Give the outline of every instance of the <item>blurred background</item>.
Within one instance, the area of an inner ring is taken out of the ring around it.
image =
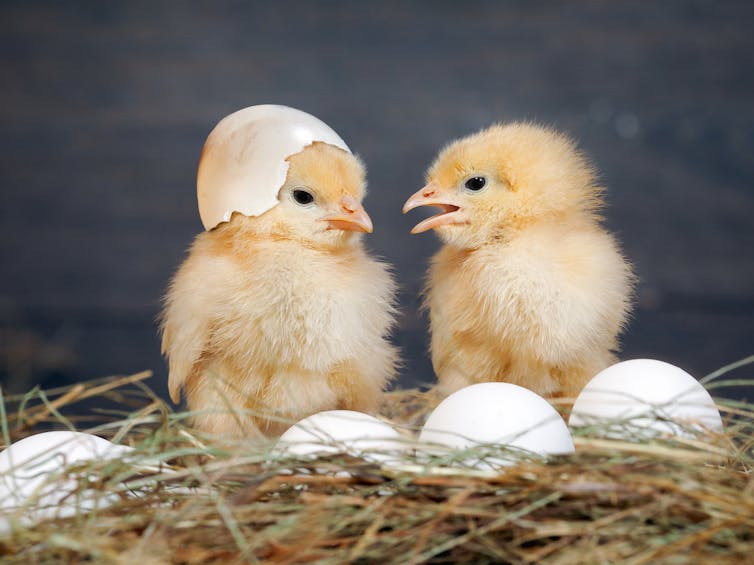
[[[624,358],[647,356],[672,362],[700,376],[754,351],[754,2],[638,2],[302,2],[1,2],[0,8],[0,382],[6,391],[23,391],[37,384],[47,387],[108,375],[153,369],[152,387],[165,394],[166,378],[155,321],[166,284],[201,227],[195,201],[195,168],[204,139],[218,120],[239,108],[260,103],[286,104],[308,111],[329,123],[368,164],[370,184],[367,206],[377,228],[368,241],[374,251],[394,264],[401,287],[401,319],[394,337],[406,358],[399,383],[408,387],[434,380],[427,354],[426,321],[417,306],[428,257],[439,245],[433,235],[408,236],[417,215],[401,216],[402,201],[422,185],[424,170],[443,143],[498,121],[526,119],[547,123],[574,135],[596,163],[608,188],[607,224],[618,234],[641,279],[634,318],[622,339]]]

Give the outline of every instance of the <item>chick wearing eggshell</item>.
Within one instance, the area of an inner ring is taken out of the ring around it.
[[[363,203],[366,193],[366,170],[359,159],[331,127],[306,112],[278,105],[257,105],[234,112],[220,121],[206,139],[197,174],[197,199],[205,232],[199,233],[168,287],[162,318],[162,350],[169,362],[168,388],[174,403],[186,398],[194,427],[218,440],[278,437],[285,429],[284,421],[299,419],[323,410],[346,409],[377,413],[386,384],[394,377],[398,352],[387,336],[394,322],[394,284],[388,265],[371,255],[362,238],[374,228]]]

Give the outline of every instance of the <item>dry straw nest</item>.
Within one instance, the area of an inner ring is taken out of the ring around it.
[[[66,428],[89,431],[135,447],[140,457],[159,466],[148,473],[117,462],[90,464],[86,471],[95,478],[86,486],[107,493],[121,493],[120,502],[106,509],[18,528],[0,539],[2,563],[185,563],[190,564],[251,562],[298,563],[460,563],[606,563],[610,562],[743,563],[754,556],[754,404],[719,400],[727,431],[716,443],[665,441],[638,444],[576,437],[577,454],[557,460],[525,462],[498,474],[449,469],[425,462],[410,469],[389,469],[343,456],[310,463],[297,462],[298,473],[290,474],[291,461],[270,458],[268,446],[214,444],[189,429],[186,413],[174,412],[146,386],[144,374],[79,384],[72,387],[5,398],[1,405],[4,443],[41,430]],[[383,415],[407,427],[418,427],[439,399],[433,394],[414,390],[389,393]],[[752,386],[752,380],[719,380],[724,373],[754,361],[751,357],[710,375],[708,386]]]

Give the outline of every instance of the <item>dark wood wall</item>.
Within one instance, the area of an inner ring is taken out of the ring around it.
[[[498,120],[529,119],[548,123],[574,134],[599,167],[608,188],[608,224],[618,232],[641,278],[636,314],[623,340],[625,357],[650,356],[672,361],[699,375],[754,352],[754,5],[750,2],[279,2],[19,2],[0,3],[0,376],[4,387],[15,390],[150,368],[157,388],[164,391],[165,373],[154,322],[165,285],[193,236],[201,229],[195,203],[195,169],[203,139],[219,118],[246,105],[271,102],[297,106],[326,120],[366,160],[370,175],[369,209],[377,226],[370,246],[395,265],[401,288],[402,321],[394,338],[405,350],[404,385],[433,380],[425,352],[427,339],[417,297],[428,255],[438,246],[432,235],[408,236],[413,220],[399,214],[403,200],[421,185],[424,169],[443,143]]]

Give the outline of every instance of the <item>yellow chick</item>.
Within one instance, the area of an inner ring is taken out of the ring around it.
[[[430,316],[432,361],[442,392],[449,393],[476,382],[501,381],[522,385],[544,396],[576,395],[591,377],[616,361],[617,336],[627,320],[634,277],[613,236],[601,226],[602,189],[597,183],[594,169],[569,138],[548,128],[523,122],[494,126],[454,142],[443,149],[427,173],[427,185],[409,198],[404,207],[404,213],[421,206],[437,206],[442,212],[415,225],[412,234],[434,229],[445,244],[432,260],[424,298]]]
[[[209,433],[225,436],[278,435],[293,421],[326,409],[349,409],[375,413],[381,401],[381,393],[394,374],[398,351],[385,339],[393,323],[395,286],[386,265],[370,257],[364,248],[360,232],[372,232],[372,223],[361,203],[365,193],[365,171],[360,161],[349,153],[326,143],[316,142],[290,157],[287,178],[279,193],[279,204],[256,218],[235,213],[229,221],[197,236],[188,255],[171,282],[164,309],[162,350],[169,360],[169,387],[171,398],[177,403],[183,390],[190,410],[198,412],[193,425]]]

